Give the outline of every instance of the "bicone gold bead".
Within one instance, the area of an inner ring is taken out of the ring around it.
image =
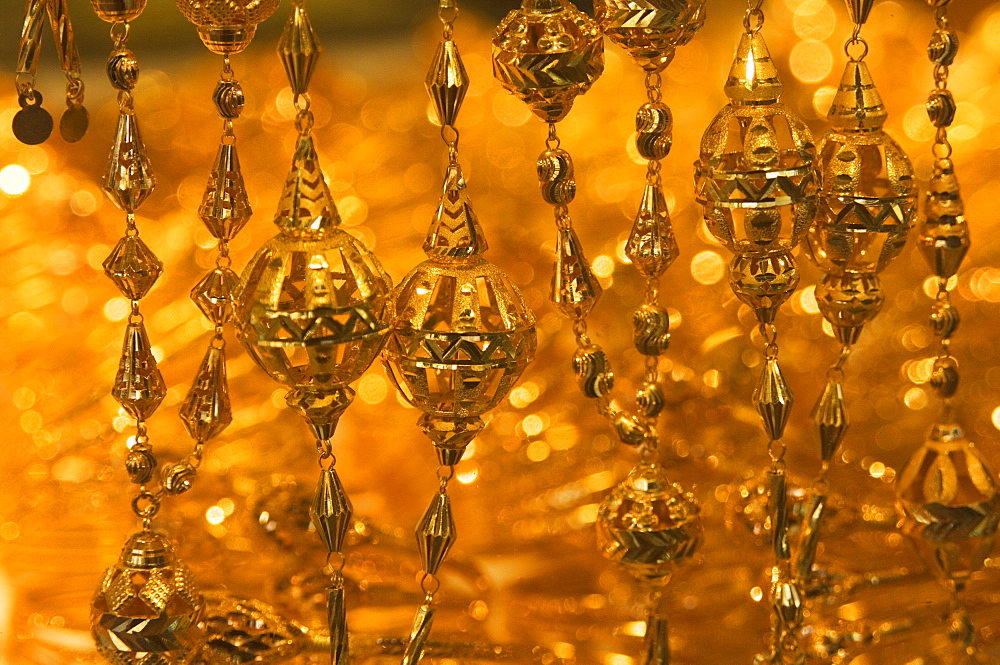
[[[672,60],[676,46],[686,44],[704,24],[706,0],[599,0],[594,3],[595,17],[606,36],[629,52],[636,64],[648,72],[662,71]]]
[[[131,300],[139,300],[146,296],[161,275],[163,268],[163,264],[147,245],[137,236],[126,236],[121,238],[103,264],[104,272],[115,284],[124,295]]]
[[[336,471],[332,467],[321,471],[320,477],[309,512],[311,521],[317,533],[326,546],[329,552],[340,552],[352,522],[353,508]]]
[[[841,382],[830,378],[826,384],[811,414],[820,441],[821,459],[825,461],[830,461],[835,453],[848,429],[849,421]]]
[[[220,55],[240,53],[249,45],[255,33],[257,25],[271,16],[276,11],[280,0],[176,0],[177,5],[183,15],[197,27],[200,39],[209,50]]]
[[[625,480],[615,487],[600,506],[596,523],[598,544],[602,554],[641,580],[660,586],[665,585],[681,563],[692,558],[701,542],[703,533],[698,506],[693,497],[667,479],[662,468],[654,463],[643,463],[633,469]]]
[[[936,275],[942,279],[947,279],[956,274],[966,255],[971,243],[969,227],[964,214],[964,205],[959,184],[952,161],[946,157],[935,161],[934,168],[927,192],[925,210],[925,220],[920,230],[919,245],[928,263]]]
[[[812,136],[803,120],[790,108],[779,102],[782,85],[761,34],[743,34],[725,89],[731,102],[720,111],[703,135],[695,174],[697,199],[710,232],[732,252],[762,252],[794,249],[814,218],[816,187],[812,169],[815,152]]]
[[[762,323],[769,323],[773,322],[781,305],[792,295],[800,280],[800,273],[792,254],[786,250],[763,254],[737,253],[730,264],[729,281],[734,292],[741,301],[753,309],[758,320]]]
[[[304,4],[294,4],[281,36],[278,46],[278,53],[294,95],[298,96],[306,93],[322,49],[307,12]]]
[[[825,272],[839,273],[848,272],[876,273],[881,271],[900,253],[906,242],[916,210],[916,186],[910,161],[899,145],[881,129],[888,117],[865,61],[849,61],[828,116],[833,129],[827,132],[820,143],[816,169],[819,180],[819,206],[815,221],[807,236],[807,248],[811,258]]]
[[[229,268],[215,268],[199,281],[192,290],[190,296],[192,300],[206,318],[215,325],[219,326],[227,323],[233,318],[235,310],[235,303],[241,287],[239,276]]]
[[[826,273],[815,288],[815,298],[820,311],[833,328],[836,339],[843,344],[853,344],[857,342],[864,325],[874,319],[881,310],[884,300],[879,278],[873,273],[858,273],[848,272],[841,274]]]
[[[604,70],[604,42],[598,25],[567,0],[522,0],[522,8],[510,12],[499,25],[493,36],[493,72],[503,87],[526,103],[535,115],[547,122],[558,122],[568,114],[576,96],[585,93]]]
[[[447,493],[439,492],[432,500],[416,527],[415,533],[424,571],[430,574],[436,574],[441,564],[446,557],[457,537],[457,532],[452,513],[450,498]]]
[[[965,436],[961,427],[952,423],[942,423],[934,427],[926,441],[913,455],[897,477],[896,495],[903,531],[910,536],[934,569],[945,578],[963,584],[970,574],[981,568],[992,547],[1000,518],[1000,497],[995,476],[977,449]]]
[[[792,392],[783,375],[776,359],[769,358],[765,360],[763,371],[759,378],[752,395],[753,404],[760,415],[764,425],[771,439],[776,440],[781,438],[789,418],[794,400]]]
[[[188,662],[195,648],[203,642],[199,621],[204,608],[204,602],[187,567],[175,557],[172,544],[160,533],[145,531],[131,537],[124,547],[118,562],[107,570],[91,603],[92,634],[98,650],[109,662],[118,665],[180,665]]]
[[[451,40],[443,40],[438,46],[425,80],[425,87],[435,107],[439,122],[443,125],[454,125],[463,102],[470,86],[469,78],[456,43]]]

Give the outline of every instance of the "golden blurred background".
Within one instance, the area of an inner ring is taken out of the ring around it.
[[[118,109],[102,71],[110,40],[87,3],[72,1],[71,10],[82,48],[92,129],[82,142],[25,147],[0,130],[0,407],[7,434],[0,470],[0,662],[49,664],[96,661],[87,626],[90,594],[132,528],[123,460],[130,420],[109,395],[129,307],[100,267],[123,228],[123,217],[98,188]],[[459,467],[454,495],[460,554],[443,570],[441,639],[474,645],[509,644],[501,656],[521,662],[633,665],[642,633],[635,587],[598,556],[591,529],[598,502],[634,462],[570,382],[571,328],[547,302],[554,236],[548,209],[539,200],[533,160],[543,147],[544,128],[491,78],[489,44],[493,24],[514,3],[466,1],[456,34],[473,84],[459,120],[466,176],[496,263],[509,272],[540,320],[538,357]],[[728,255],[707,233],[693,200],[692,169],[702,131],[726,100],[722,90],[746,6],[736,0],[709,0],[707,24],[666,70],[664,95],[675,115],[675,141],[662,173],[682,256],[666,275],[662,299],[670,308],[674,340],[660,367],[670,375],[665,459],[674,478],[699,495],[708,532],[699,563],[679,573],[672,584],[671,646],[679,662],[749,662],[769,624],[763,573],[769,554],[743,508],[739,488],[764,464],[765,446],[749,396],[759,355],[750,339],[754,315],[732,296],[726,278]],[[816,662],[933,663],[951,649],[940,620],[948,601],[894,528],[892,479],[933,423],[938,406],[928,382],[935,340],[926,322],[936,285],[921,255],[910,247],[885,275],[886,310],[865,332],[849,366],[846,388],[853,422],[831,477],[837,511],[819,558],[833,591],[811,605],[808,634]],[[326,50],[312,86],[318,148],[345,225],[372,248],[397,280],[422,258],[420,244],[436,204],[445,156],[422,81],[439,33],[431,1],[313,2],[309,8]],[[165,504],[160,521],[206,588],[267,602],[279,617],[312,627],[321,623],[320,542],[302,529],[315,469],[313,442],[271,381],[232,343],[229,373],[234,423],[209,446],[195,490]],[[221,129],[210,99],[220,65],[169,1],[155,2],[134,25],[130,44],[142,66],[135,106],[159,185],[138,216],[142,235],[168,270],[142,305],[169,393],[149,427],[160,459],[177,460],[191,445],[176,414],[210,334],[187,292],[213,263],[214,240],[195,215]],[[412,529],[436,483],[434,453],[378,365],[364,377],[335,440],[339,469],[359,516],[348,561],[358,661],[385,657],[374,637],[402,637],[420,596]],[[962,367],[960,417],[995,469],[1000,467],[1000,218],[1000,2],[953,0],[949,12],[963,44],[949,80],[959,107],[951,135],[974,242],[955,286],[963,323],[952,348]],[[580,192],[572,214],[606,294],[593,314],[592,335],[612,356],[624,395],[641,374],[626,325],[643,287],[623,253],[644,174],[632,139],[634,111],[644,99],[641,72],[609,43],[605,73],[560,128],[563,144],[575,156]],[[269,224],[295,141],[291,96],[274,50],[287,2],[233,66],[247,93],[247,108],[235,127],[255,217],[231,245],[238,267],[276,230]],[[933,79],[924,50],[934,25],[924,0],[880,0],[865,30],[871,68],[891,116],[887,127],[910,154],[920,180],[930,176],[932,132],[923,107]],[[784,76],[785,98],[819,134],[844,61],[842,46],[852,27],[840,0],[769,0],[764,34]],[[798,399],[789,430],[789,470],[806,486],[819,464],[809,413],[837,347],[811,296],[818,272],[803,261],[803,283],[780,318],[783,366]],[[1000,645],[1000,558],[991,558],[969,588],[968,605],[987,645]],[[63,85],[47,34],[38,86],[50,110],[60,110]],[[0,60],[12,64],[21,18],[10,4],[0,20]],[[9,127],[16,105],[12,75],[0,102],[0,127]],[[323,660],[307,646],[299,660]]]

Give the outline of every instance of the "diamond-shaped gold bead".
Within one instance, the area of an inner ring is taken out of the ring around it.
[[[226,379],[225,349],[211,345],[206,353],[180,411],[180,416],[191,437],[204,442],[220,433],[233,421]]]
[[[166,394],[166,387],[152,352],[144,324],[140,322],[128,324],[121,358],[113,389],[112,395],[130,415],[141,420],[148,419],[155,411]]]
[[[309,512],[311,520],[318,534],[330,552],[339,552],[350,526],[353,510],[349,499],[335,470],[331,468],[322,471]]]
[[[824,390],[815,406],[812,414],[821,446],[821,456],[824,461],[831,460],[848,428],[848,418],[845,406],[843,391],[841,383],[832,379],[827,382]]]
[[[223,325],[231,320],[234,314],[235,301],[238,295],[240,284],[239,276],[229,268],[216,268],[210,272],[194,286],[191,292],[191,298],[203,314],[215,325]]]
[[[305,8],[301,5],[295,5],[282,33],[278,48],[278,52],[294,95],[300,95],[306,93],[318,59],[322,49]]]
[[[155,187],[155,181],[145,147],[142,141],[138,125],[133,113],[121,111],[107,169],[102,180],[102,188],[116,206],[127,212],[133,212],[139,208]]]
[[[457,536],[455,524],[452,514],[450,498],[446,493],[438,493],[434,498],[419,522],[415,531],[417,543],[424,569],[427,573],[435,574],[447,555]]]
[[[794,400],[791,390],[784,378],[776,359],[766,359],[763,371],[753,392],[752,399],[755,406],[771,439],[777,440],[781,438],[788,420]]]
[[[162,273],[163,265],[148,246],[138,237],[125,236],[118,242],[103,264],[105,273],[115,284],[125,296],[132,300],[139,300],[147,294]]]
[[[469,88],[469,79],[456,43],[450,40],[440,42],[425,80],[426,89],[434,104],[437,111],[438,118],[442,125],[454,125],[461,106]]]

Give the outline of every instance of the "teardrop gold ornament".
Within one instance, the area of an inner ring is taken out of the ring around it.
[[[107,168],[102,180],[102,188],[114,204],[125,212],[135,212],[152,192],[155,186],[155,181],[146,151],[134,113],[123,109],[120,113]]]

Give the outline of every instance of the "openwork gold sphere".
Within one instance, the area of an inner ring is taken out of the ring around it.
[[[433,259],[422,262],[404,278],[393,293],[390,310],[393,327],[383,356],[388,373],[408,402],[429,414],[464,417],[479,416],[497,405],[511,389],[533,357],[536,345],[534,317],[518,291],[500,269],[483,258],[473,257],[467,261],[448,263]]]
[[[493,72],[504,88],[525,102],[538,117],[547,122],[557,122],[568,114],[576,96],[585,93],[604,70],[604,42],[598,25],[568,0],[523,0],[521,8],[509,13],[497,28],[493,37]]]
[[[693,556],[701,542],[703,532],[698,506],[693,497],[667,479],[662,468],[654,463],[642,463],[631,471],[627,478],[612,490],[600,507],[596,524],[599,547],[605,557],[623,567],[639,579],[658,585],[665,585],[680,564]]]
[[[815,288],[815,298],[819,308],[825,319],[832,325],[836,337],[841,343],[850,344],[856,343],[864,325],[874,319],[880,311],[884,302],[884,297],[878,277],[873,273],[845,273],[841,275],[830,273],[825,275]]]
[[[107,570],[91,604],[92,632],[99,652],[113,665],[173,665],[187,662],[192,652],[202,642],[198,622],[203,611],[204,602],[186,566],[175,558],[172,544],[160,533],[145,531],[131,537],[124,547],[119,561]]]
[[[705,18],[705,0],[596,0],[595,5],[595,17],[604,33],[615,43],[627,50],[637,64],[647,72],[658,72],[663,70],[673,58],[675,47],[686,44],[703,25]]]
[[[731,251],[739,253],[756,253],[794,248],[808,229],[815,212],[815,185],[812,170],[815,149],[809,129],[796,113],[778,101],[783,88],[762,36],[746,33],[742,37],[725,89],[731,103],[719,112],[703,136],[695,174],[697,199],[703,210],[703,216],[711,233]]]
[[[333,228],[316,239],[298,238],[284,232],[265,243],[249,263],[243,275],[243,289],[238,302],[238,334],[254,360],[277,381],[292,388],[330,388],[347,384],[359,378],[377,356],[388,332],[387,304],[392,283],[378,260],[362,243],[349,233]]]
[[[910,161],[902,149],[882,128],[887,116],[866,64],[852,60],[848,65],[828,117],[833,127],[821,140],[816,167],[819,187],[819,207],[814,225],[809,229],[807,248],[814,262],[826,272],[880,272],[900,253],[906,242],[916,209],[917,190]]]
[[[176,0],[177,6],[187,19],[197,27],[200,38],[209,50],[218,54],[232,54],[241,52],[250,44],[258,24],[269,18],[276,11],[280,0]]]
[[[996,478],[978,451],[966,437],[959,425],[943,424],[935,427],[923,446],[915,452],[898,477],[897,491],[897,507],[901,515],[901,526],[935,570],[945,578],[963,584],[970,574],[979,569],[992,549],[1000,517],[1000,498]]]

